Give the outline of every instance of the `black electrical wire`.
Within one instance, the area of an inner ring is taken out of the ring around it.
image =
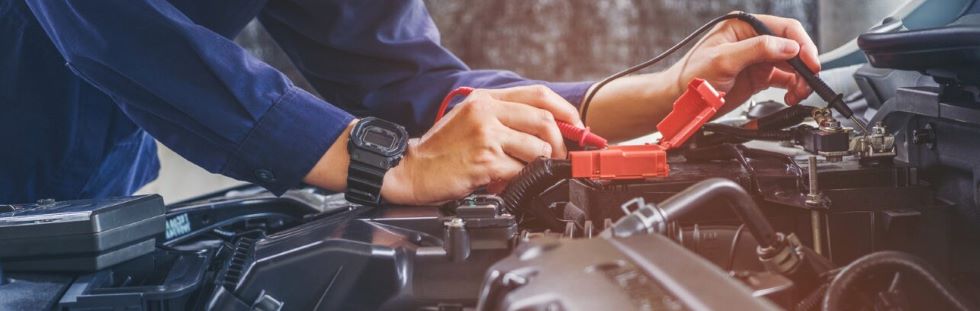
[[[847,298],[855,293],[858,285],[861,281],[872,275],[887,272],[900,272],[904,275],[911,275],[916,279],[924,282],[933,291],[948,303],[948,306],[956,310],[975,310],[971,303],[954,291],[950,283],[944,279],[939,278],[934,270],[923,260],[910,254],[896,251],[882,251],[867,255],[856,260],[843,269],[833,280],[830,284],[822,302],[822,310],[849,310],[847,304]]]
[[[722,21],[735,18],[744,18],[743,15],[752,16],[743,12],[734,12],[713,19],[700,27],[676,44],[655,57],[644,62],[633,66],[605,78],[599,82],[590,90],[583,103],[581,109],[581,117],[583,122],[587,122],[587,115],[590,104],[597,92],[604,86],[612,81],[651,66],[661,61],[671,55],[694,39],[698,37],[713,26]]]

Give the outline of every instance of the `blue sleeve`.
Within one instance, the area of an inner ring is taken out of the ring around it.
[[[353,116],[296,87],[281,73],[255,58],[231,41],[195,23],[165,0],[70,1],[64,0],[28,0],[30,8],[74,72],[113,98],[127,115],[156,138],[186,158],[208,170],[238,179],[254,182],[278,194],[298,184],[342,132]],[[335,61],[325,57],[323,61]]]
[[[260,15],[260,20],[302,73],[325,99],[358,115],[372,115],[404,125],[416,136],[431,127],[439,103],[448,92],[459,86],[486,88],[498,88],[530,84],[545,84],[577,106],[592,83],[551,83],[526,79],[508,71],[472,70],[441,45],[438,31],[422,0],[339,0],[335,1],[270,1]]]

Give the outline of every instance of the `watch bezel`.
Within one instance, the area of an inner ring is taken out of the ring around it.
[[[392,122],[372,117],[368,117],[360,120],[351,131],[351,143],[359,149],[377,154],[386,157],[390,157],[399,156],[404,153],[407,145],[408,134],[404,127]],[[377,148],[382,146],[371,143],[365,141],[365,136],[367,132],[374,128],[378,128],[392,132],[396,135],[392,148],[387,149]]]

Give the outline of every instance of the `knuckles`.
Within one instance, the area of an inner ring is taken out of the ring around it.
[[[461,115],[468,119],[476,118],[477,119],[487,116],[489,112],[492,108],[493,102],[489,100],[489,97],[483,96],[477,96],[470,98],[469,97],[458,107]]]
[[[778,46],[776,45],[773,37],[768,35],[764,35],[756,37],[759,38],[756,43],[756,48],[759,48],[773,50],[773,49]]]
[[[544,99],[549,97],[552,95],[553,91],[549,88],[543,85],[537,84],[539,85],[532,85],[527,87],[528,91],[532,94],[532,96]]]
[[[491,165],[496,162],[499,155],[497,150],[498,149],[492,146],[483,146],[474,150],[472,156],[471,163],[479,167]]]
[[[802,23],[798,20],[793,18],[789,18],[788,20],[790,27],[799,30],[804,30],[804,27]]]
[[[537,118],[541,120],[542,124],[542,125],[549,126],[555,122],[555,118],[553,114],[547,110],[539,109],[537,112]]]

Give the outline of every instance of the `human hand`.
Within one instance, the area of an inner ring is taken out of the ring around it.
[[[771,86],[788,90],[783,100],[788,104],[793,105],[808,97],[812,91],[803,79],[785,61],[799,54],[804,63],[815,72],[819,72],[820,66],[816,47],[798,20],[773,16],[757,14],[753,15],[768,26],[776,36],[759,36],[749,24],[739,20],[729,19],[718,24],[704,37],[678,62],[666,71],[677,82],[676,90],[683,90],[687,83],[697,77],[707,80],[718,90],[727,92],[726,99],[727,104],[722,110],[722,114],[745,102],[752,95]]]
[[[546,87],[538,85],[499,89],[478,89],[474,91],[419,139],[411,141],[400,164],[386,174],[382,189],[382,195],[388,202],[406,204],[430,204],[460,198],[485,185],[507,181],[517,175],[527,163],[539,157],[564,158],[567,152],[560,132],[555,123],[556,119],[581,127],[582,123],[575,108],[561,97]]]

